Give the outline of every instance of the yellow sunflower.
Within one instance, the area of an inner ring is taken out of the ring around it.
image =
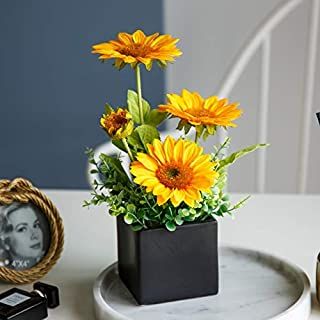
[[[162,144],[159,139],[155,139],[152,144],[148,144],[148,154],[144,153],[137,153],[137,160],[131,164],[131,172],[135,177],[134,182],[145,187],[147,192],[152,192],[157,198],[157,204],[162,205],[170,200],[175,207],[179,206],[181,202],[185,202],[189,207],[195,207],[195,201],[202,200],[201,191],[211,193],[210,189],[219,175],[214,170],[215,163],[211,161],[211,156],[203,153],[203,148],[198,146],[196,143],[186,140],[175,140],[169,135]]]
[[[103,115],[100,120],[100,123],[102,127],[109,135],[112,139],[119,140],[125,138],[131,134],[134,128],[133,120],[132,119],[132,115],[126,110],[120,108],[116,111],[112,111],[108,113]]]
[[[209,134],[213,134],[215,132],[216,126],[233,127],[237,127],[232,121],[241,116],[242,110],[237,108],[240,103],[231,103],[229,104],[227,99],[220,99],[216,96],[211,96],[205,99],[197,92],[190,92],[185,89],[181,91],[181,95],[175,94],[167,94],[168,104],[159,105],[159,111],[163,112],[167,112],[173,116],[181,119],[181,126],[180,128],[187,124],[197,127],[200,126],[207,129]]]
[[[147,36],[141,30],[137,30],[132,35],[127,33],[118,33],[118,39],[94,45],[92,53],[100,55],[99,59],[104,60],[115,58],[115,65],[119,70],[127,64],[129,64],[134,68],[139,63],[143,63],[149,71],[151,69],[153,60],[156,60],[162,66],[166,65],[167,61],[172,62],[174,58],[181,55],[183,53],[175,46],[179,39],[174,38],[170,35],[160,35],[157,33]]]

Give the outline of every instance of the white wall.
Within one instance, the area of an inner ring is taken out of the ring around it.
[[[320,41],[317,23],[319,19],[319,0],[263,0],[165,0],[165,22],[166,32],[181,39],[179,45],[184,53],[167,71],[167,92],[179,92],[183,88],[198,91],[205,96],[217,94],[228,72],[237,60],[243,49],[248,46],[259,28],[276,16],[285,7],[293,10],[273,28],[270,34],[270,42],[265,42],[258,47],[241,76],[228,96],[232,101],[240,101],[244,114],[238,122],[238,128],[229,130],[229,134],[232,138],[232,150],[259,142],[268,142],[272,144],[265,154],[256,154],[239,161],[230,171],[230,191],[239,192],[270,192],[293,193],[297,192],[320,193],[320,176],[318,167],[320,163],[320,128],[316,123],[315,111],[320,109],[320,58]],[[205,146],[209,150],[213,140],[209,140]]]

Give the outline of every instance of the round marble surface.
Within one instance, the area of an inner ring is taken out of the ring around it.
[[[280,320],[304,320],[309,318],[311,306],[311,293],[309,280],[303,271],[291,264],[268,254],[246,249],[230,247],[224,247],[219,250],[220,278],[220,287],[218,295],[159,304],[144,306],[139,306],[119,278],[117,271],[117,263],[113,264],[100,274],[94,285],[94,303],[96,319],[101,320],[161,320],[227,320],[265,320],[269,319]]]

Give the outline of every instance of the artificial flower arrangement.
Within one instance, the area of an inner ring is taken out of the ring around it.
[[[109,213],[114,216],[123,215],[125,221],[136,231],[146,228],[164,226],[170,231],[174,231],[177,225],[197,221],[204,221],[214,216],[230,215],[243,204],[247,197],[231,207],[229,197],[224,191],[227,178],[226,169],[240,157],[265,145],[257,144],[222,158],[230,142],[228,138],[210,154],[204,154],[203,149],[199,144],[199,140],[215,134],[218,127],[237,127],[232,121],[240,117],[242,112],[238,107],[238,103],[228,103],[228,99],[219,99],[216,95],[204,99],[198,92],[191,92],[185,89],[179,94],[167,94],[167,103],[159,105],[157,109],[152,109],[147,101],[142,96],[140,65],[144,64],[147,70],[151,70],[153,62],[157,62],[160,67],[166,67],[167,62],[171,62],[183,53],[175,46],[179,39],[157,33],[147,36],[139,30],[131,34],[119,33],[117,40],[94,45],[92,53],[100,54],[100,60],[115,59],[114,66],[120,70],[128,64],[135,70],[137,83],[137,92],[128,89],[127,107],[112,108],[108,103],[105,107],[105,112],[100,120],[101,126],[120,150],[127,153],[131,161],[130,171],[133,177],[129,177],[122,166],[120,157],[112,157],[105,154],[100,154],[100,162],[95,162],[92,150],[88,152],[90,160],[97,168],[91,173],[99,172],[103,182],[94,182],[95,191],[92,200],[84,205],[107,203],[109,207]],[[168,135],[162,142],[157,127],[168,118],[179,118],[178,129],[184,132],[177,140]],[[185,137],[191,128],[195,129],[194,142]],[[102,191],[107,189],[108,193]]]
[[[118,229],[119,274],[140,304],[152,303],[217,293],[218,282],[217,277],[218,272],[216,236],[217,230],[215,225],[206,238],[199,238],[199,230],[182,240],[169,237],[166,229],[177,235],[182,227],[216,221],[213,217],[231,215],[246,202],[247,197],[232,206],[228,195],[224,190],[227,179],[227,167],[235,162],[238,158],[266,145],[257,144],[226,156],[226,150],[230,143],[229,137],[220,145],[216,146],[211,154],[205,154],[199,143],[217,132],[217,128],[237,127],[233,121],[240,117],[243,111],[238,108],[239,103],[229,103],[227,99],[214,96],[203,98],[198,92],[191,92],[185,89],[179,94],[173,93],[167,95],[167,101],[156,108],[151,108],[147,100],[142,97],[140,66],[144,65],[149,72],[152,68],[155,61],[162,69],[183,53],[175,45],[180,40],[168,35],[160,35],[156,33],[148,36],[138,29],[133,34],[119,33],[117,39],[95,45],[92,52],[99,55],[100,61],[114,59],[114,66],[120,70],[128,64],[136,73],[137,91],[127,90],[127,106],[115,108],[106,103],[105,111],[100,120],[100,125],[110,137],[114,145],[127,154],[130,159],[130,177],[123,166],[120,156],[100,154],[97,162],[93,150],[88,150],[89,161],[96,167],[91,173],[99,174],[101,181],[95,181],[91,200],[85,202],[85,206],[107,203],[110,215],[117,216]],[[176,139],[169,135],[161,140],[158,126],[169,118],[179,118],[177,130],[181,130],[181,137]],[[176,243],[177,248],[176,269],[181,271],[174,274],[172,256],[161,256],[169,246],[161,244],[169,239],[171,247]],[[152,241],[147,236],[145,241],[136,239],[143,236],[145,230],[160,230]],[[186,263],[185,259],[206,260],[205,267],[194,266],[194,262]],[[179,285],[179,281],[186,283],[187,279],[193,282],[183,287],[195,288],[187,293]],[[180,256],[179,246],[181,241],[185,243],[184,256]],[[137,256],[135,262],[131,261],[133,254]],[[145,273],[141,274],[141,269],[150,271]],[[156,253],[153,242],[157,242]],[[131,231],[123,228],[131,226]],[[150,256],[149,260],[141,257]],[[138,265],[135,269],[131,265]]]

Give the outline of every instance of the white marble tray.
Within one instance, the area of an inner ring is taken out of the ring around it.
[[[96,280],[94,287],[94,304],[96,320],[187,320],[265,320],[269,319],[278,320],[305,320],[309,318],[311,307],[311,300],[310,283],[305,273],[298,267],[268,254],[241,248],[223,247],[219,251],[220,277],[220,292],[217,296],[213,296],[139,307],[118,276],[116,263],[107,268]]]

